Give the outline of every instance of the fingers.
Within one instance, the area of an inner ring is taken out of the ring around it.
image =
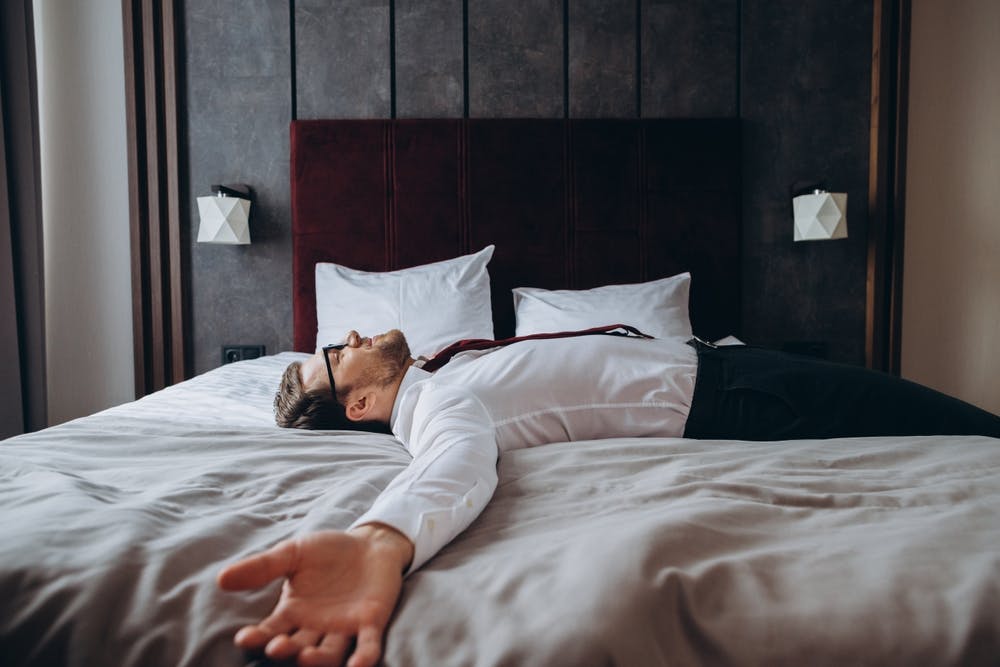
[[[292,573],[297,557],[297,550],[295,541],[288,540],[280,543],[268,550],[239,561],[224,568],[217,577],[217,583],[223,590],[234,591],[259,588],[273,580]]]
[[[234,643],[241,648],[248,650],[254,650],[261,649],[279,635],[284,635],[292,629],[291,623],[280,617],[272,616],[258,624],[245,626],[238,631],[234,638]]]
[[[270,658],[280,660],[290,658],[298,654],[307,647],[312,647],[316,645],[321,637],[321,633],[313,630],[305,629],[300,629],[292,635],[279,634],[269,641],[265,649],[265,654]]]
[[[377,663],[381,654],[381,640],[382,632],[380,627],[369,625],[361,628],[358,634],[356,648],[347,664],[347,667],[374,667]]]
[[[320,643],[321,633],[312,630],[302,629],[290,636],[286,634],[279,634],[268,642],[264,653],[270,658],[276,660],[285,660],[298,656],[298,666],[303,667],[340,667],[343,663],[349,644],[347,636],[341,634],[331,633],[324,636]]]
[[[325,667],[329,666],[340,667],[342,664],[349,645],[349,639],[344,635],[331,633],[326,635],[317,647],[307,647],[300,653],[298,662],[301,667]]]
[[[272,618],[258,625],[244,627],[236,634],[236,645],[247,650],[257,650],[263,647],[267,657],[276,660],[284,660],[298,656],[299,667],[341,667],[351,641],[346,635],[335,633],[325,634],[319,642],[322,633],[302,628],[290,636],[286,633],[291,629]],[[375,667],[381,655],[381,632],[376,626],[368,626],[360,630],[354,651],[346,667]]]

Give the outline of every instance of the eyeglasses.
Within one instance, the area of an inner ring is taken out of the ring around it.
[[[339,344],[327,345],[322,348],[330,385],[330,389],[335,402],[338,402],[335,385],[329,355],[329,351],[335,350],[337,351],[341,350],[348,345],[345,343]]]

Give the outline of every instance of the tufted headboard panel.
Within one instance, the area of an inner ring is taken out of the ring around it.
[[[738,120],[534,120],[451,119],[447,120],[310,120],[291,123],[291,171],[295,350],[314,350],[316,327],[314,273],[315,262],[329,261],[369,271],[393,270],[454,257],[495,243],[496,251],[490,266],[496,336],[510,335],[514,329],[511,287],[522,286],[583,289],[605,284],[639,282],[687,271],[692,273],[691,315],[695,333],[708,339],[740,331],[740,133]]]

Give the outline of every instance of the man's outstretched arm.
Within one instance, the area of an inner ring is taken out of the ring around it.
[[[381,656],[384,631],[401,592],[403,573],[413,559],[414,547],[408,538],[393,528],[379,524],[366,524],[347,531],[321,531],[284,541],[265,551],[228,566],[219,573],[218,582],[222,589],[232,591],[257,589],[278,578],[286,578],[279,599],[269,616],[256,624],[243,627],[235,636],[236,645],[245,649],[263,649],[268,657],[276,659],[296,658],[300,666],[339,666],[346,663],[347,667],[373,667]],[[347,651],[355,640],[354,652],[348,657]]]

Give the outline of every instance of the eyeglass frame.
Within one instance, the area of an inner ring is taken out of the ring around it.
[[[336,393],[336,389],[329,357],[329,351],[334,350],[338,351],[348,346],[346,343],[340,343],[323,346],[322,349],[329,380],[331,393],[335,403],[339,403]]]

